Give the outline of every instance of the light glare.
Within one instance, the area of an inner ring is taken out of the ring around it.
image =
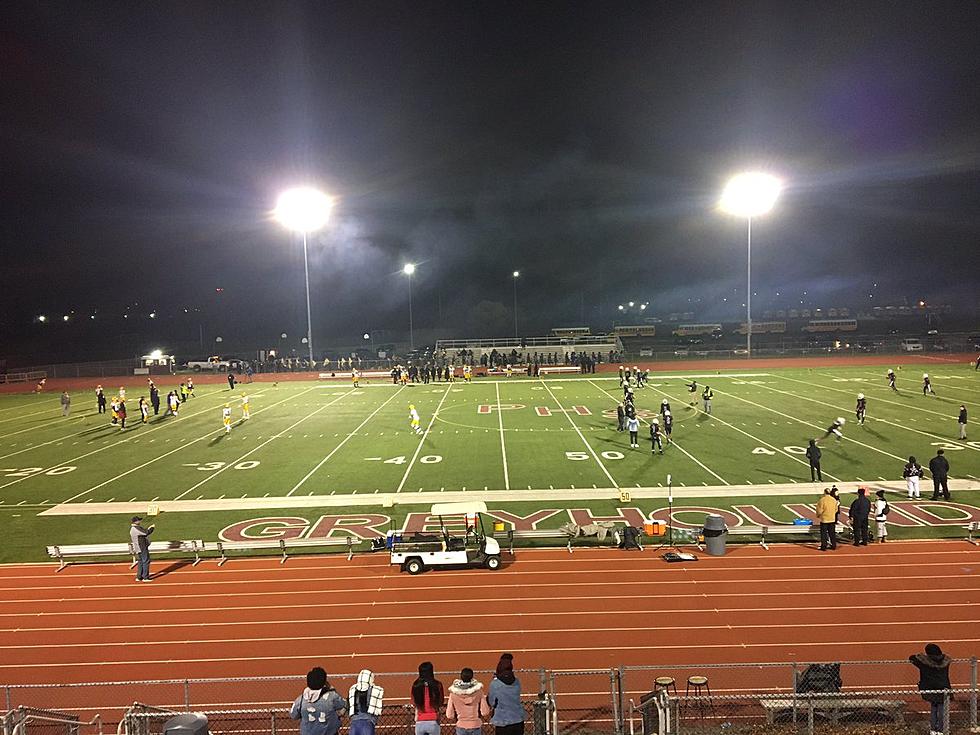
[[[767,213],[773,208],[782,188],[782,182],[774,176],[761,172],[747,172],[732,177],[724,188],[719,205],[720,209],[729,214],[742,217],[756,217]]]
[[[286,228],[298,232],[307,233],[316,231],[322,228],[328,221],[334,202],[331,197],[313,188],[307,187],[300,187],[287,190],[279,196],[274,213],[274,218]]]
[[[416,268],[414,264],[410,263],[406,263],[403,268],[403,273],[410,276],[414,273]]]
[[[513,276],[514,278],[518,278],[520,276],[520,272],[518,270],[514,270],[516,271],[513,271]]]

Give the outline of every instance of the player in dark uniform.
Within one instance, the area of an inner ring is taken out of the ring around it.
[[[888,369],[886,376],[889,386],[893,391],[897,392],[896,381],[896,377],[894,372],[892,369]]]
[[[624,431],[625,420],[626,416],[625,409],[623,403],[617,403],[617,431],[620,432]]]
[[[855,411],[856,419],[860,425],[864,425],[866,416],[867,405],[867,401],[863,393],[858,393]]]
[[[671,444],[672,438],[671,440],[673,420],[670,410],[666,410],[663,414],[663,429],[668,444]]]
[[[691,399],[691,405],[696,405],[697,401],[698,386],[696,380],[692,380],[691,384],[686,384],[688,388]]]
[[[838,417],[826,431],[819,441],[824,439],[832,435],[836,437],[837,442],[840,443],[843,437],[842,430],[846,420],[842,417]]]
[[[653,418],[650,424],[651,453],[655,454],[658,449],[661,455],[664,453],[663,449],[661,429],[659,423],[659,419]]]
[[[671,408],[670,404],[667,398],[664,398],[661,403],[660,410],[660,414],[663,415],[670,412]]]
[[[936,395],[933,390],[931,385],[931,381],[927,373],[923,373],[923,385],[922,389],[923,395],[931,394],[932,395]]]

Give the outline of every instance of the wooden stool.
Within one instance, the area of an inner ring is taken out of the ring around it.
[[[673,696],[678,697],[679,696],[674,677],[664,676],[655,679],[653,688],[654,694],[658,693],[661,690],[665,690],[668,695],[670,695],[670,690],[673,689]]]
[[[715,716],[715,711],[709,685],[708,677],[699,675],[693,675],[688,677],[685,695],[685,706],[692,705],[698,708],[699,717],[703,719],[706,711],[710,711],[711,715]]]

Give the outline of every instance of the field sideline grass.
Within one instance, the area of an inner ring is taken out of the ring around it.
[[[957,440],[956,415],[961,402],[973,412],[980,409],[980,376],[964,365],[929,366],[938,397],[921,395],[921,366],[899,371],[899,395],[888,390],[881,367],[755,369],[701,372],[693,364],[681,372],[651,376],[649,387],[635,391],[641,416],[650,418],[667,397],[675,415],[674,443],[663,456],[651,456],[648,441],[631,450],[626,436],[615,431],[614,409],[621,392],[610,375],[533,380],[521,377],[398,388],[379,380],[355,390],[347,383],[259,382],[230,391],[216,384],[202,385],[176,418],[153,417],[145,427],[138,424],[135,399],[145,387],[134,380],[127,386],[130,428],[122,433],[97,414],[91,393],[74,393],[72,416],[62,419],[56,394],[0,396],[0,530],[7,542],[0,550],[0,561],[41,559],[44,544],[110,540],[123,534],[126,525],[119,516],[37,516],[39,512],[61,503],[115,502],[419,492],[510,490],[518,507],[521,490],[556,488],[626,488],[662,486],[669,472],[677,487],[757,484],[759,505],[812,501],[813,485],[802,485],[800,499],[766,499],[766,485],[809,482],[809,469],[799,452],[838,416],[848,418],[844,442],[823,441],[824,480],[879,482],[898,480],[905,458],[914,453],[925,465],[938,447],[945,447],[954,477],[975,480],[980,474],[980,434],[966,442]],[[254,510],[231,513],[186,513],[166,515],[174,536],[214,538],[218,529],[235,520],[261,515]],[[220,410],[228,400],[239,418],[239,393],[250,392],[253,418],[224,435]],[[715,391],[711,417],[690,404],[686,384],[692,374]],[[854,398],[859,390],[869,397],[869,420],[863,428],[853,421]],[[424,438],[409,430],[408,404],[421,413]],[[588,507],[613,509],[611,501],[591,501]],[[979,500],[972,490],[955,499],[973,503]]]

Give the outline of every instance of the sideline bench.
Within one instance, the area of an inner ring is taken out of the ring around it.
[[[222,566],[228,559],[226,552],[231,551],[268,550],[278,549],[281,555],[280,564],[284,564],[288,558],[287,549],[346,545],[348,561],[352,559],[354,544],[361,543],[361,539],[349,535],[344,537],[329,537],[313,539],[259,539],[243,541],[216,541],[216,548],[220,556],[218,566]]]
[[[83,558],[96,558],[126,556],[131,557],[130,568],[134,568],[138,560],[138,554],[131,543],[121,543],[92,544],[80,545],[56,545],[46,547],[49,557],[56,559],[60,562],[60,567],[55,571],[60,572],[70,564],[72,560]],[[167,553],[181,553],[186,555],[193,554],[195,567],[200,561],[200,553],[206,549],[203,540],[175,540],[173,541],[151,541],[149,545],[149,551],[156,554]]]
[[[904,724],[905,701],[855,696],[821,696],[791,694],[760,697],[759,702],[766,713],[767,723],[774,723],[780,718],[788,716],[795,717],[798,713],[806,716],[812,706],[815,715],[835,725],[859,712],[871,712],[886,717],[893,723]]]
[[[528,539],[557,538],[566,540],[566,546],[569,553],[573,553],[572,542],[578,540],[595,540],[600,546],[606,542],[599,542],[597,537],[590,536],[570,537],[563,531],[559,529],[539,529],[514,531],[514,529],[508,529],[507,534],[510,555],[514,557],[514,539]],[[606,540],[612,542],[608,544],[613,548],[617,547],[620,528],[610,530]]]
[[[815,534],[819,538],[819,524],[805,525],[782,524],[778,525],[753,525],[733,527],[727,530],[727,535],[756,535],[761,536],[760,547],[769,550],[769,536],[776,535],[804,535],[811,536]],[[838,523],[836,527],[837,534],[842,534],[846,528],[843,524]]]
[[[571,373],[577,374],[582,372],[580,366],[568,365],[561,365],[557,366],[539,366],[539,375]]]

